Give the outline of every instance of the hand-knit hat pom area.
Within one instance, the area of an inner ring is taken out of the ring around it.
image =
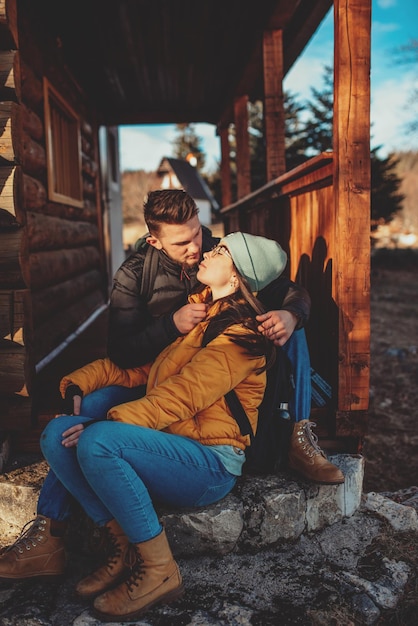
[[[276,278],[281,275],[286,266],[287,260],[287,254],[276,241],[262,237],[240,232],[236,232],[229,234],[221,239],[220,244],[226,246],[230,252],[234,263],[241,275],[246,278],[253,292],[258,292],[266,286]]]

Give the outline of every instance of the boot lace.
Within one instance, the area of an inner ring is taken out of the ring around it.
[[[297,436],[298,434],[298,440],[306,454],[312,457],[319,455],[323,456],[325,459],[325,454],[318,444],[318,438],[316,434],[312,431],[312,428],[316,427],[316,423],[309,421],[298,429]]]
[[[113,568],[117,563],[122,554],[122,546],[118,539],[118,537],[112,533],[111,529],[106,526],[105,525],[104,529],[104,535],[102,540],[102,544],[107,554],[107,559],[106,564],[109,568]]]
[[[44,536],[46,523],[47,523],[45,519],[38,517],[33,520],[31,520],[25,524],[19,536],[14,543],[4,549],[4,553],[13,550],[19,552],[19,554],[23,554],[24,550],[29,550],[33,547],[37,547],[37,545],[41,543]]]
[[[125,556],[125,564],[131,571],[129,576],[125,583],[131,593],[134,587],[138,587],[139,583],[143,578],[143,575],[145,572],[144,562],[140,554],[138,547],[132,544],[130,544],[127,552]]]

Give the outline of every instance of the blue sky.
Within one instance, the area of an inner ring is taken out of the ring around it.
[[[413,89],[418,90],[418,64],[398,64],[394,51],[412,40],[418,40],[418,0],[372,0],[371,71],[371,147],[382,146],[378,155],[383,157],[394,150],[418,150],[418,135],[409,133],[405,125],[411,120],[418,117],[418,105],[411,101]],[[120,126],[120,165],[122,170],[139,170],[154,171],[163,156],[173,156],[173,140],[176,135],[175,125],[148,125],[144,126]],[[300,103],[311,98],[311,87],[323,89],[324,67],[333,63],[333,14],[331,10],[306,48],[284,80],[284,89],[294,94]],[[213,125],[205,124],[195,124],[195,131],[202,141],[201,145],[207,156],[205,170],[215,170],[220,159],[220,140]]]

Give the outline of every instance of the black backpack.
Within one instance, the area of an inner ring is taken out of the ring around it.
[[[224,396],[234,417],[240,426],[241,433],[250,435],[251,445],[245,450],[246,460],[243,467],[243,473],[250,474],[270,474],[286,469],[288,460],[288,453],[295,420],[289,412],[288,404],[294,392],[294,384],[290,360],[286,354],[280,347],[276,347],[276,357],[275,364],[267,372],[267,383],[264,397],[259,409],[257,430],[254,434],[247,416],[234,390]]]

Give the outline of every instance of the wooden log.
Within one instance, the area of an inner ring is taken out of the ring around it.
[[[72,221],[39,213],[31,212],[27,212],[27,227],[25,233],[28,243],[28,249],[31,251],[45,251],[49,249],[56,249],[80,247],[94,242],[98,243],[99,237],[97,226],[93,224],[80,221]]]
[[[4,49],[13,49],[17,47],[18,37],[16,6],[16,0],[1,0],[0,5],[0,24],[2,28],[0,33],[3,46]]]
[[[0,292],[0,337],[14,340],[15,335],[24,327],[24,299],[28,292],[27,290],[6,290],[2,289]]]
[[[90,180],[86,180],[86,178],[83,178],[83,195],[90,199],[94,199],[95,198],[96,190],[95,183]]]
[[[31,109],[35,110],[40,116],[43,112],[43,87],[42,80],[38,79],[31,67],[21,60],[20,59],[19,69],[17,69],[16,60],[15,63],[16,83],[19,84],[18,76],[17,72],[19,71],[20,75],[21,93],[19,100]]]
[[[15,68],[16,66],[15,59],[19,56],[16,50],[2,50],[0,53],[0,101],[17,101],[18,97],[16,91]]]
[[[43,126],[41,120],[36,114],[23,105],[10,101],[0,102],[0,126],[2,130],[0,141],[0,157],[14,165],[16,161],[27,161],[30,163],[33,159],[33,155],[31,158],[30,152],[41,153],[40,148],[33,149],[29,141],[24,139],[26,134],[35,141],[35,147],[38,142],[43,140]],[[25,169],[34,169],[26,166]],[[25,156],[25,151],[30,153]],[[39,155],[37,158],[39,162]]]
[[[76,300],[80,300],[88,294],[98,290],[103,289],[104,277],[98,270],[91,270],[72,279],[33,293],[31,304],[32,308],[33,324],[38,325],[59,311],[66,316],[66,311]]]
[[[23,173],[23,191],[24,205],[27,210],[38,211],[42,210],[45,206],[47,201],[47,194],[45,186],[37,179]]]
[[[43,324],[34,328],[31,336],[27,338],[28,349],[31,354],[31,361],[37,364],[64,343],[68,340],[69,335],[76,331],[84,321],[86,321],[93,312],[105,303],[102,290],[97,290],[92,293],[87,294],[84,298],[74,303],[66,309],[64,316],[61,310],[55,316],[50,318]]]
[[[23,104],[13,106],[12,110],[13,116],[13,125],[21,132],[25,132],[32,138],[40,143],[44,143],[44,127],[42,119],[32,110],[27,107]]]
[[[21,165],[25,173],[35,177],[46,181],[46,150],[40,143],[30,137],[29,133],[22,133],[21,142],[17,143],[18,148],[16,153],[18,160]]]
[[[27,395],[26,387],[25,372],[26,349],[21,345],[10,340],[1,339],[0,344],[0,395],[9,395],[16,394]]]
[[[56,216],[70,220],[82,220],[91,223],[97,223],[97,210],[95,204],[90,200],[84,198],[83,203],[83,207],[75,207],[65,204],[48,202],[41,212],[47,215]]]
[[[10,101],[5,102],[0,102],[0,126],[2,130],[0,141],[0,156],[4,161],[8,161],[9,163],[14,164],[15,156],[15,152],[13,147],[12,134],[12,107],[18,107],[18,105]]]
[[[0,284],[3,289],[23,288],[25,286],[20,265],[21,252],[22,232],[22,228],[16,228],[12,230],[0,232]]]
[[[85,153],[82,153],[82,168],[83,174],[85,174],[91,177],[91,178],[95,178],[97,176],[97,172],[98,168],[97,163]]]
[[[66,250],[39,252],[29,254],[29,263],[22,268],[25,280],[32,290],[41,289],[61,282],[88,270],[100,268],[100,256],[99,251],[96,247],[90,246],[86,247]]]
[[[21,168],[16,166],[0,167],[0,208],[3,213],[0,219],[0,225],[7,226],[18,223],[23,224],[25,220],[25,214],[22,207],[22,203],[19,201],[20,195],[22,176]]]

